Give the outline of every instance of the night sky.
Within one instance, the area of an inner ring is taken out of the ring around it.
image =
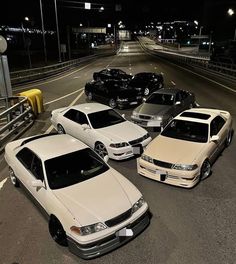
[[[113,23],[122,20],[128,28],[137,29],[146,24],[159,21],[164,22],[178,20],[198,20],[206,32],[213,31],[216,36],[224,36],[232,34],[236,26],[236,13],[230,18],[227,14],[228,8],[235,8],[236,12],[236,0],[232,1],[224,0],[205,0],[185,1],[181,0],[175,1],[166,0],[158,1],[153,1],[147,0],[143,1],[125,0],[116,1],[114,0],[92,1],[90,2],[104,5],[105,11],[101,13],[96,10],[86,10],[76,7],[82,7],[83,5],[75,2],[80,2],[75,0],[57,0],[58,6],[58,11],[59,25],[70,25],[77,26],[81,23],[92,26],[105,26],[109,23]],[[0,25],[10,25],[15,26],[19,25],[25,16],[30,17],[34,27],[40,27],[40,17],[39,0],[23,0],[17,1],[7,0],[1,5],[1,9],[5,12],[1,12],[0,21]],[[42,0],[44,11],[45,28],[55,30],[54,0]],[[115,11],[115,4],[121,4],[122,11],[118,12]]]

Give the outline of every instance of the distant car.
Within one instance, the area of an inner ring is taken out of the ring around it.
[[[233,134],[232,122],[232,118],[229,112],[221,110],[198,108],[194,108],[183,112],[173,119],[166,127],[147,147],[139,160],[137,165],[139,174],[157,181],[186,188],[190,188],[194,186],[201,180],[209,176],[211,172],[211,168],[213,163],[223,148],[231,143]],[[222,176],[222,181],[224,180]]]
[[[126,120],[120,114],[109,107],[98,103],[88,103],[86,104],[82,104],[71,107],[62,108],[52,111],[51,121],[53,125],[58,131],[60,133],[67,133],[82,141],[93,149],[102,157],[107,155],[111,158],[117,160],[121,160],[129,158],[137,154],[141,154],[142,150],[151,140],[151,138],[146,130],[131,122]]]
[[[128,86],[139,91],[141,91],[144,96],[147,96],[154,91],[155,91],[163,87],[164,86],[164,82],[162,74],[155,73],[151,72],[142,72],[140,73],[136,73],[138,74],[134,75],[133,78],[129,81]]]
[[[122,175],[112,168],[92,150],[84,144],[68,135],[52,135],[48,134],[15,141],[8,144],[5,149],[5,159],[9,166],[11,183],[16,187],[23,185],[48,218],[49,224],[49,231],[54,241],[63,246],[68,245],[70,251],[82,258],[87,259],[97,257],[118,247],[137,235],[149,224],[148,206],[138,189]],[[121,238],[121,230],[125,230],[125,228],[131,229],[133,236],[129,237],[125,236]],[[16,220],[15,227],[20,228]]]
[[[183,90],[172,88],[174,89],[170,89],[164,88],[153,93],[147,98],[145,102],[133,110],[131,118],[134,122],[141,126],[146,127],[158,127],[163,128],[170,120],[181,112],[187,109],[191,108],[196,105],[195,98],[194,94]]]
[[[112,80],[109,80],[105,81],[93,81],[86,83],[85,88],[85,93],[87,97],[90,102],[92,100],[107,104],[108,105],[112,108],[116,108],[117,107],[120,109],[131,107],[132,107],[141,103],[142,101],[142,96],[140,92],[135,90],[131,88],[127,88],[125,82],[121,81]]]
[[[94,72],[93,77],[94,80],[106,80],[110,79],[114,80],[128,80],[132,78],[132,75],[127,74],[127,73],[120,69],[112,68],[106,68],[108,69],[104,69],[99,72]]]

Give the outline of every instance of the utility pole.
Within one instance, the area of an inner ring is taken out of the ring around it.
[[[59,29],[58,25],[58,21],[57,8],[57,3],[56,1],[58,0],[54,0],[55,11],[56,27],[57,34],[58,50],[58,60],[59,62],[63,61],[61,59],[61,55],[60,40]]]
[[[42,0],[39,0],[40,4],[41,21],[42,25],[42,31],[43,43],[44,53],[45,65],[47,65],[47,53],[46,46],[45,35],[44,24],[43,13],[42,4]]]

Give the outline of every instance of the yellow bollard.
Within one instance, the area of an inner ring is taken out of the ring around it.
[[[18,96],[23,96],[27,97],[33,111],[35,115],[39,115],[38,114],[43,112],[44,111],[43,104],[43,99],[41,90],[37,89],[30,89],[32,90],[25,91],[18,94]]]

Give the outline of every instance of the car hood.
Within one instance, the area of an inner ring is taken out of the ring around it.
[[[100,134],[108,138],[112,142],[118,143],[123,142],[129,142],[129,141],[137,139],[145,135],[147,132],[146,130],[140,127],[139,126],[128,121],[127,121],[114,125],[98,129],[97,128],[97,132],[102,133]]]
[[[171,114],[170,113],[172,109],[172,106],[168,105],[159,105],[155,104],[143,103],[134,110],[137,112],[139,113],[137,114],[143,114],[152,115],[163,116],[167,114]]]
[[[132,194],[129,193],[129,189],[131,189],[131,193],[134,192],[141,196],[137,190],[132,190],[132,188],[135,188],[129,181],[126,187],[119,180],[119,173],[113,172],[115,170],[109,169],[108,171],[98,176],[83,182],[64,188],[57,190],[52,190],[55,195],[61,202],[71,213],[82,226],[92,224],[99,222],[103,222],[110,219],[115,217],[123,213],[131,208],[133,203]]]
[[[158,160],[175,164],[185,164],[189,165],[194,164],[195,161],[202,152],[206,144],[207,143],[199,143],[181,140],[171,138],[160,135],[159,135],[149,144],[145,151],[145,154],[153,158],[154,159]]]

